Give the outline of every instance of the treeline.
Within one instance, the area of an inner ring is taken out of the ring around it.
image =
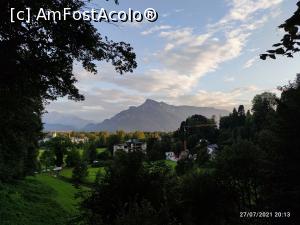
[[[238,224],[299,224],[298,212],[300,204],[299,200],[300,190],[298,179],[300,171],[299,161],[300,157],[300,75],[294,82],[281,88],[281,97],[277,98],[275,94],[265,93],[258,95],[253,99],[251,112],[245,112],[243,105],[233,110],[230,115],[221,119],[219,129],[214,125],[214,121],[200,116],[193,116],[183,123],[180,129],[171,136],[173,143],[186,138],[190,142],[189,151],[197,153],[197,159],[184,158],[179,161],[174,171],[162,161],[152,161],[140,152],[125,153],[119,152],[114,159],[107,167],[107,171],[104,177],[96,182],[91,193],[81,204],[81,215],[74,221],[80,224],[107,225],[146,225],[150,224],[163,225],[188,225],[205,224],[209,225]],[[215,154],[209,154],[207,150],[207,142],[192,142],[200,138],[217,143],[219,147]],[[240,218],[241,212],[269,212],[258,218]],[[208,125],[212,126],[192,126],[192,124]]]

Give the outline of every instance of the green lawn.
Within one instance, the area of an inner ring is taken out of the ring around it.
[[[100,173],[104,174],[105,172],[105,171],[104,167],[92,168],[94,167],[89,167],[88,170],[88,175],[85,182],[88,183],[93,183],[95,181],[96,177],[98,171],[100,171]],[[71,179],[72,177],[72,172],[73,168],[67,168],[63,169],[60,173],[60,175],[68,179]]]
[[[74,195],[78,190],[74,188],[71,184],[45,174],[46,175],[38,175],[35,177],[29,177],[22,181],[17,182],[13,184],[0,184],[0,224],[3,225],[66,225],[68,221],[76,211],[75,205],[77,204],[79,200],[74,199]]]
[[[101,153],[105,152],[107,149],[108,148],[103,147],[105,148],[97,148],[97,152],[98,154]]]
[[[103,152],[107,150],[107,148],[98,148],[96,149],[98,154]],[[79,152],[82,157],[84,150],[84,149],[79,149]]]
[[[93,183],[95,181],[97,173],[100,172],[102,174],[106,173],[105,172],[105,171],[104,167],[96,168],[92,168],[92,167],[88,169],[88,176],[86,180],[89,183]]]
[[[60,176],[70,179],[72,178],[72,172],[73,168],[64,168],[59,174]]]
[[[170,160],[165,160],[165,163],[173,169],[175,169],[175,168],[177,164],[178,163]]]

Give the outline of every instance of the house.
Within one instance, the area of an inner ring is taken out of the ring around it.
[[[200,139],[197,146],[207,147],[206,148],[207,152],[210,156],[210,158],[214,158],[218,149],[218,145],[216,144],[210,144],[208,140],[204,139]],[[197,154],[191,154],[189,150],[187,148],[186,150],[181,152],[178,159],[176,160],[187,160],[185,159],[193,160],[197,160]],[[166,157],[167,159],[167,156]]]
[[[77,144],[81,143],[85,143],[88,142],[88,138],[86,137],[70,137],[71,142]]]
[[[176,162],[178,161],[178,159],[175,154],[174,152],[165,152],[166,160],[168,160]]]
[[[211,144],[207,146],[207,150],[210,155],[214,154],[218,148],[218,145],[216,144]]]
[[[200,139],[198,143],[198,145],[205,145],[207,146],[207,150],[208,154],[213,155],[218,148],[218,145],[216,144],[210,144],[208,140],[204,139]]]
[[[136,139],[129,139],[129,140],[122,144],[120,144],[114,145],[113,150],[114,155],[116,151],[123,151],[128,153],[129,152],[136,151],[140,151],[144,153],[146,153],[147,148],[147,144],[144,142],[140,141]]]

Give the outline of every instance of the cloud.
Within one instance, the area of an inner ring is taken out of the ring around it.
[[[257,61],[258,57],[256,56],[250,59],[245,63],[243,68],[247,69],[253,66],[256,61]]]
[[[230,0],[228,2],[231,7],[230,11],[229,12],[220,22],[222,24],[234,21],[241,21],[243,22],[251,18],[259,11],[269,9],[281,3],[284,0]]]
[[[212,107],[223,108],[228,110],[232,110],[232,108],[242,104],[246,105],[250,105],[252,100],[254,96],[262,91],[262,89],[252,85],[244,87],[236,88],[232,90],[226,92],[222,91],[213,91],[199,90],[192,94],[183,94],[179,96],[175,97],[154,96],[155,99],[164,100],[171,104],[178,105],[190,105],[202,107]]]
[[[197,85],[202,77],[220,68],[221,64],[239,57],[243,52],[249,37],[255,29],[261,26],[267,21],[266,16],[257,18],[253,15],[259,11],[271,8],[275,5],[279,4],[281,0],[268,1],[264,0],[238,0],[229,1],[231,8],[228,14],[224,16],[221,20],[214,25],[208,27],[206,32],[198,33],[193,27],[179,27],[175,28],[167,25],[155,26],[151,30],[144,31],[144,35],[155,33],[161,38],[161,41],[165,43],[164,47],[152,55],[149,69],[142,71],[135,72],[132,76],[116,77],[111,77],[112,71],[106,71],[102,77],[102,82],[111,83],[120,87],[148,96],[154,96],[158,93],[162,95],[167,99],[169,97],[178,97],[190,94]],[[239,21],[239,26],[233,26],[229,25],[234,21]],[[247,66],[251,66],[249,61]],[[232,13],[236,10],[236,14]]]
[[[174,11],[175,13],[179,13],[184,11],[184,9],[175,9]]]
[[[140,33],[143,35],[147,35],[158,32],[162,30],[167,30],[172,28],[171,26],[167,25],[161,25],[159,26],[157,25],[153,27],[142,32]]]
[[[268,16],[263,16],[257,17],[257,13],[263,10],[269,10],[280,3],[283,0],[227,0],[230,7],[229,12],[215,24],[208,26],[206,32],[198,33],[195,28],[189,27],[172,27],[167,25],[155,26],[151,29],[143,32],[144,35],[156,33],[165,44],[163,48],[153,54],[151,58],[151,63],[156,65],[144,71],[135,72],[133,76],[112,79],[111,76],[105,76],[103,80],[117,85],[122,88],[126,88],[149,95],[160,92],[167,96],[178,96],[186,94],[192,91],[197,85],[202,77],[220,68],[221,64],[234,59],[240,56],[247,44],[248,39],[254,30],[262,26],[267,20]],[[246,63],[245,67],[248,68],[254,64],[254,58]],[[239,22],[233,26],[233,23]]]
[[[250,52],[254,53],[252,52],[257,52],[261,49],[259,48],[251,48],[246,51]]]
[[[225,77],[224,80],[226,82],[234,82],[235,80],[235,78],[233,77]]]
[[[141,74],[137,73],[131,76],[125,76],[113,77],[108,74],[103,77],[103,81],[113,83],[118,85],[118,86],[139,92],[145,95],[149,94],[150,95],[154,93],[159,93],[172,96],[177,96],[189,89],[193,86],[196,81],[194,78],[187,75],[181,74],[174,70],[151,69]]]
[[[227,0],[231,10],[219,21],[210,25],[201,33],[194,27],[175,27],[168,25],[158,25],[142,32],[142,35],[156,34],[159,38],[164,47],[147,55],[139,56],[143,59],[150,58],[144,62],[144,67],[135,71],[133,75],[114,76],[115,72],[110,66],[101,67],[101,73],[95,76],[79,70],[77,76],[79,81],[78,85],[86,96],[86,101],[77,103],[63,101],[49,107],[53,110],[63,111],[67,108],[77,114],[99,121],[109,117],[118,112],[125,109],[130,105],[140,105],[147,97],[179,105],[211,106],[227,108],[231,108],[241,103],[248,104],[250,99],[261,90],[254,86],[241,87],[227,92],[223,91],[216,91],[196,90],[201,78],[220,68],[222,64],[238,57],[244,53],[250,35],[267,21],[273,7],[278,5],[283,0]],[[245,63],[244,68],[250,68],[256,60],[252,58]],[[224,82],[234,82],[234,77],[226,77]],[[262,11],[269,14],[266,16],[260,16]],[[111,88],[100,88],[105,86]]]
[[[165,48],[166,51],[162,52],[158,55],[159,59],[164,65],[166,68],[178,71],[180,73],[185,73],[198,79],[210,72],[214,71],[218,68],[220,64],[227,61],[238,57],[241,53],[249,34],[238,29],[229,31],[226,33],[223,41],[216,41],[211,39],[212,34],[208,33],[200,35],[194,35],[190,29],[183,29],[170,32],[162,32],[160,36],[167,38],[169,41]],[[173,46],[171,48],[167,46]]]
[[[171,13],[163,13],[161,16],[161,17],[166,18],[171,15],[169,14]]]

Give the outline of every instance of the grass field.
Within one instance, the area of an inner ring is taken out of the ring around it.
[[[97,173],[98,173],[99,170],[100,172],[100,173],[104,174],[105,172],[105,171],[104,167],[92,168],[94,167],[89,167],[88,170],[88,175],[85,181],[87,183],[93,183],[95,181]],[[68,179],[71,179],[72,177],[72,172],[73,168],[66,168],[64,169],[60,172],[60,176],[62,176]]]
[[[55,195],[53,198],[63,209],[71,213],[75,212],[76,210],[76,205],[79,201],[79,199],[75,197],[76,193],[78,193],[78,189],[75,188],[72,184],[53,177],[46,174],[40,174],[42,175],[37,175],[34,179],[51,188],[55,191]]]
[[[165,160],[165,163],[173,169],[175,170],[175,168],[177,164],[178,163],[170,160]]]
[[[97,152],[98,154],[101,153],[105,152],[107,149],[108,148],[97,148]]]
[[[107,150],[107,148],[97,148],[97,152],[98,154],[103,152]],[[84,149],[79,149],[79,152],[82,157],[84,150]]]
[[[48,175],[38,175],[35,177],[29,177],[22,181],[17,182],[13,184],[0,184],[0,224],[3,225],[66,225],[67,222],[76,211],[76,205],[79,200],[74,199],[74,195],[79,191],[70,184]]]

